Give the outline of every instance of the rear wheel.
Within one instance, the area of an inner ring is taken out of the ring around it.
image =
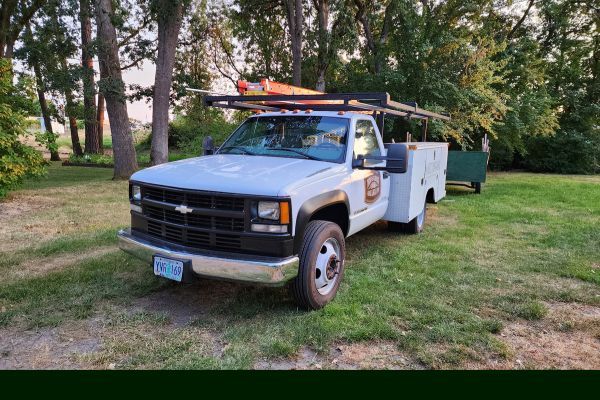
[[[423,208],[420,214],[418,215],[406,225],[406,233],[413,234],[417,234],[422,232],[424,228],[426,216],[426,200],[423,205]]]
[[[419,233],[423,231],[425,222],[426,214],[426,202],[425,200],[421,213],[414,218],[414,219],[407,223],[388,221],[388,230],[394,232],[398,232],[410,234],[415,234]]]
[[[337,224],[327,221],[316,220],[309,223],[305,231],[302,248],[299,255],[300,259],[298,276],[293,281],[291,287],[292,292],[300,307],[310,310],[314,310],[322,308],[334,298],[339,287],[344,271],[345,245],[343,233]]]

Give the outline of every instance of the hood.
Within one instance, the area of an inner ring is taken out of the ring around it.
[[[185,189],[272,196],[281,196],[288,195],[290,189],[306,184],[308,180],[324,178],[344,168],[344,164],[339,164],[312,160],[277,157],[227,154],[225,155],[214,155],[188,159],[168,163],[144,169],[133,174],[130,180],[140,182]]]

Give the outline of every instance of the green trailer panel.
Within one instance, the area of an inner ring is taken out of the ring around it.
[[[486,176],[489,153],[481,151],[448,151],[447,176],[447,181],[454,181],[474,183],[482,183],[486,181]]]

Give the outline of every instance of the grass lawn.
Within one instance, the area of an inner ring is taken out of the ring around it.
[[[307,313],[297,309],[284,287],[277,289],[206,280],[184,286],[154,277],[151,267],[117,250],[115,230],[128,225],[127,183],[111,181],[111,169],[62,167],[54,163],[45,179],[31,181],[0,204],[0,368],[469,368],[600,368],[600,176],[568,176],[514,173],[493,173],[480,196],[467,190],[449,188],[446,200],[430,206],[425,233],[414,237],[388,233],[383,222],[347,239],[348,261],[346,274],[336,301],[321,311]]]

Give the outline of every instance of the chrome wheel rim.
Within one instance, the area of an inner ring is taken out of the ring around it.
[[[422,227],[424,223],[426,209],[426,205],[424,205],[424,207],[422,211],[417,217],[417,223],[419,227]]]
[[[321,246],[315,264],[315,284],[318,292],[322,295],[327,295],[332,291],[336,284],[339,277],[340,268],[342,262],[341,257],[340,246],[338,242],[335,238],[328,238]]]

